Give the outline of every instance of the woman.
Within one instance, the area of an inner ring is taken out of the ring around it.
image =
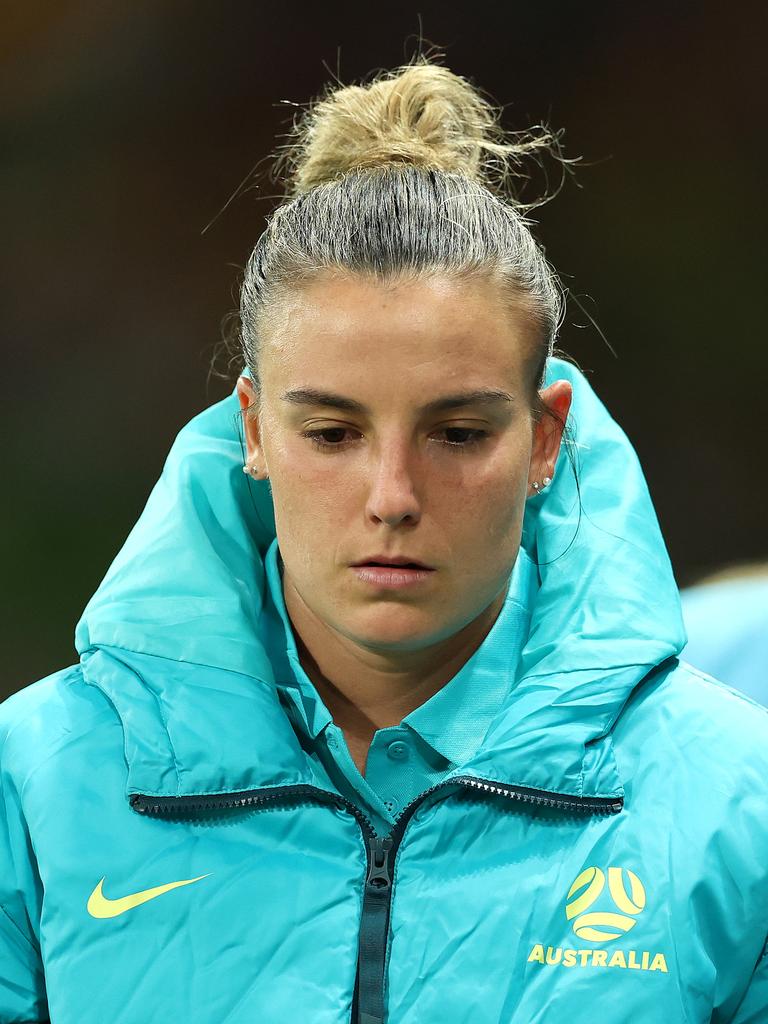
[[[88,1024],[166,1022],[521,1022],[630,1022],[758,1022],[768,1015],[768,724],[763,711],[676,659],[685,641],[674,578],[636,455],[577,369],[551,355],[562,309],[556,280],[519,211],[483,184],[487,162],[536,147],[499,142],[490,109],[466,81],[422,61],[364,87],[339,89],[315,108],[304,127],[306,147],[294,170],[294,195],[277,209],[247,265],[241,303],[244,372],[232,394],[183,428],[143,514],[82,617],[75,636],[80,661],[11,697],[2,709],[4,824],[0,849],[1,1020]]]

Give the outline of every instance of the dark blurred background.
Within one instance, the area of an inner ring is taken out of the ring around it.
[[[345,83],[411,58],[422,36],[443,48],[451,70],[469,77],[507,106],[504,125],[515,131],[543,121],[564,129],[565,156],[584,158],[554,201],[536,212],[537,234],[574,297],[560,342],[576,358],[639,452],[681,586],[721,567],[767,556],[765,457],[761,446],[768,358],[762,325],[765,272],[765,6],[714,4],[584,2],[273,5],[241,1],[29,2],[6,9],[0,51],[4,351],[2,360],[4,639],[0,696],[74,661],[73,626],[147,500],[175,434],[193,414],[232,391],[234,375],[227,382],[208,373],[224,316],[236,306],[239,273],[263,225],[275,187],[264,177],[226,203],[289,125],[293,110],[278,101],[306,102],[337,71]]]

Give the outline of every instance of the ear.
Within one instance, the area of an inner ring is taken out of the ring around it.
[[[261,429],[258,410],[258,399],[251,379],[245,376],[239,376],[236,386],[236,390],[241,410],[247,453],[247,465],[249,474],[257,478],[266,478],[268,474],[261,441]]]
[[[528,483],[528,497],[539,493],[531,485],[535,481],[542,485],[545,477],[553,478],[556,464],[560,449],[563,430],[570,409],[572,398],[572,387],[570,382],[565,380],[557,380],[539,393],[541,398],[547,408],[553,415],[543,414],[540,421],[535,426]]]

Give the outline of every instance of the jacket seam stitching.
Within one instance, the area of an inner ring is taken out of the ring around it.
[[[24,933],[2,904],[0,904],[0,910],[13,928],[16,934],[22,939],[25,944],[32,952],[39,961],[40,957],[40,951],[35,945]]]

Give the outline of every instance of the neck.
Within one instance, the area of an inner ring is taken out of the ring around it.
[[[283,584],[285,603],[293,626],[300,662],[338,726],[350,737],[361,743],[369,743],[377,730],[399,724],[410,712],[424,703],[453,678],[479,647],[495,622],[503,606],[507,591],[506,586],[485,610],[460,631],[438,643],[415,651],[376,651],[359,646],[316,617],[284,577]]]

